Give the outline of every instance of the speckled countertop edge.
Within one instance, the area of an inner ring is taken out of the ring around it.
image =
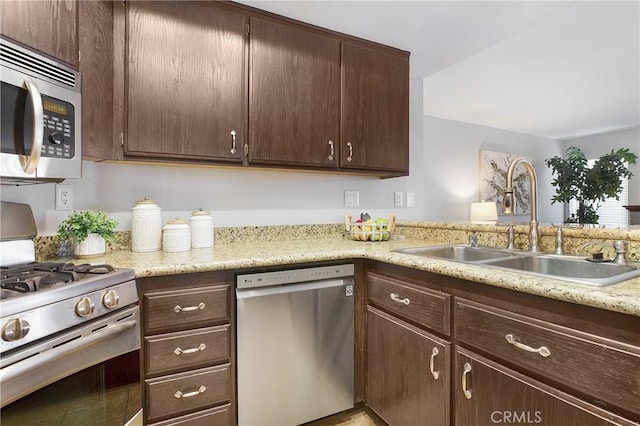
[[[300,240],[240,242],[217,244],[211,249],[196,249],[182,253],[166,253],[161,251],[150,253],[134,253],[128,250],[118,250],[101,257],[92,259],[91,263],[109,263],[115,267],[134,268],[137,277],[141,277],[283,265],[289,265],[320,261],[364,258],[468,280],[484,285],[490,285],[564,301],[632,315],[640,317],[640,277],[611,286],[598,287],[545,278],[475,265],[390,252],[394,249],[435,244],[419,239],[409,239],[373,243],[353,241],[344,238],[332,237],[318,239]]]

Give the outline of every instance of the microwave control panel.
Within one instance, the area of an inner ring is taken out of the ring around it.
[[[72,104],[49,97],[43,95],[43,112],[44,124],[43,141],[41,153],[41,157],[52,157],[57,158],[70,159],[75,156],[75,110]]]

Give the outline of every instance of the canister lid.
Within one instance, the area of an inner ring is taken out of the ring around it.
[[[158,203],[154,200],[150,199],[147,197],[144,198],[144,199],[136,201],[136,205],[145,205],[145,204],[149,205],[153,204],[157,204]]]
[[[167,223],[167,225],[187,225],[187,222],[179,217],[177,217],[173,219],[170,219]]]
[[[212,214],[208,211],[203,209],[204,208],[199,208],[198,210],[191,212],[192,216],[209,216]]]

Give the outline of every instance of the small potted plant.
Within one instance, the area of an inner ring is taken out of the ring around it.
[[[105,213],[101,212],[84,211],[80,212],[75,211],[59,225],[56,237],[60,241],[72,241],[74,248],[74,256],[82,258],[100,256],[106,252],[106,241],[114,239],[116,235],[115,230],[118,222],[112,219],[109,219]]]

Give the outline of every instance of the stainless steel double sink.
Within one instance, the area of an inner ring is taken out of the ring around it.
[[[431,258],[436,258],[471,264],[481,265],[492,268],[514,271],[527,274],[598,286],[607,286],[640,276],[640,269],[631,266],[602,262],[591,262],[581,257],[558,255],[539,254],[486,247],[474,247],[463,245],[439,245],[391,250],[395,252]]]

